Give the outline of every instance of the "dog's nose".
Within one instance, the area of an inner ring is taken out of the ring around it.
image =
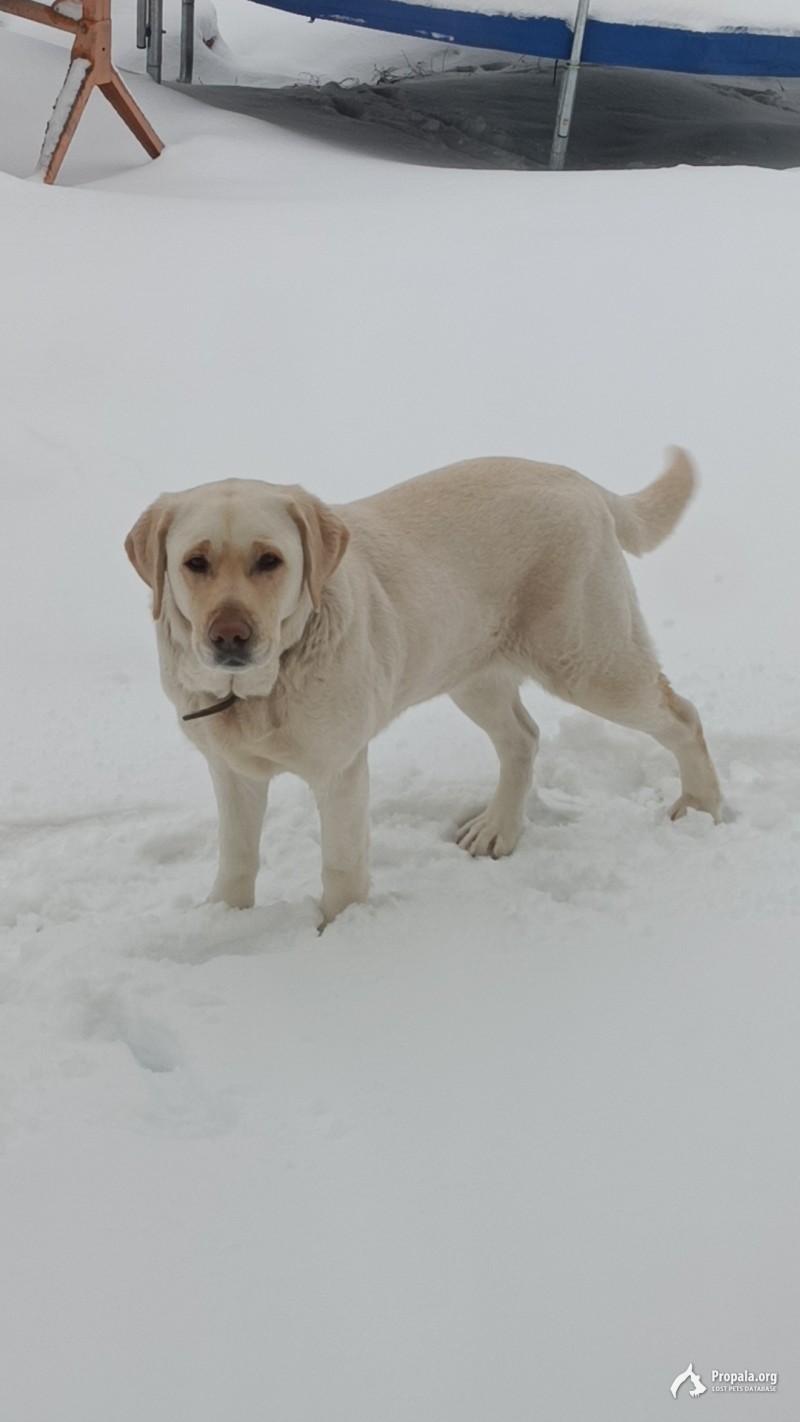
[[[239,658],[246,658],[248,654],[248,645],[254,629],[240,613],[222,612],[213,619],[208,630],[208,637],[213,646],[218,659]]]

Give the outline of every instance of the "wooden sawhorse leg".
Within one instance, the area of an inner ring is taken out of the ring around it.
[[[84,0],[82,21],[78,22],[69,69],[46,130],[37,170],[47,185],[54,182],[93,88],[98,88],[151,157],[157,157],[163,149],[163,144],[147,120],[111,63],[110,56],[111,29],[109,8],[111,0]]]

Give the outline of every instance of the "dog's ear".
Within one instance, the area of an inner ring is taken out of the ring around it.
[[[153,591],[152,613],[155,620],[160,618],[166,570],[166,540],[168,531],[174,515],[174,506],[169,496],[161,496],[143,513],[126,538],[125,547],[128,557],[141,578]]]
[[[319,610],[323,587],[341,562],[349,542],[350,534],[346,526],[338,516],[320,500],[300,489],[298,495],[288,506],[288,511],[298,528],[302,543],[304,559],[304,578],[315,610]]]

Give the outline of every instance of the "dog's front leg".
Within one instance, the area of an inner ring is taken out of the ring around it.
[[[222,902],[233,908],[248,908],[254,905],[255,884],[260,858],[260,838],[267,803],[268,781],[251,779],[235,773],[223,761],[208,761],[217,800],[219,819],[219,868],[208,902]]]
[[[369,783],[367,750],[366,746],[347,768],[322,784],[313,786],[320,816],[321,826],[323,895],[322,900],[323,926],[331,921],[349,904],[366,900],[368,893]]]

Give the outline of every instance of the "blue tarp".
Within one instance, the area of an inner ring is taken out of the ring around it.
[[[781,36],[736,29],[708,33],[649,25],[617,24],[588,19],[581,61],[598,65],[733,76],[760,75],[800,78],[800,36]],[[388,32],[436,39],[456,44],[554,59],[568,58],[573,30],[562,20],[454,10],[391,0],[304,0],[258,0],[276,8],[312,18],[327,19]]]

